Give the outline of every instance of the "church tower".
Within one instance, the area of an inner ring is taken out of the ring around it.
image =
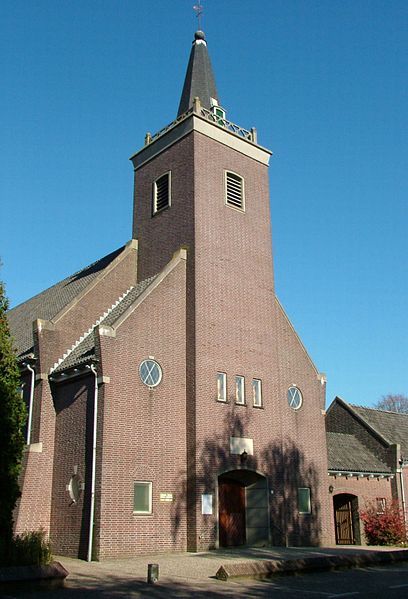
[[[155,135],[147,134],[143,148],[132,157],[135,172],[133,238],[127,244],[9,311],[9,322],[17,343],[29,418],[22,478],[22,496],[16,511],[16,531],[44,529],[49,533],[54,553],[91,560],[167,551],[204,551],[212,548],[242,545],[313,545],[333,542],[333,519],[328,496],[326,440],[324,422],[325,378],[314,365],[276,297],[274,291],[268,174],[271,152],[259,145],[255,129],[248,130],[231,122],[218,95],[204,32],[196,31],[176,119]]]
[[[301,538],[316,542],[315,525],[309,516],[301,534],[296,506],[298,489],[302,488],[308,506],[312,491],[303,479],[302,467],[290,465],[292,460],[306,459],[302,438],[306,441],[312,422],[317,432],[318,454],[326,453],[323,418],[324,390],[319,376],[275,297],[274,290],[268,180],[268,166],[271,152],[258,144],[255,129],[247,130],[229,121],[218,96],[204,33],[196,31],[176,120],[153,136],[147,133],[144,147],[132,157],[135,172],[133,237],[138,239],[138,281],[157,273],[180,247],[187,248],[186,397],[187,473],[186,494],[188,549],[203,549],[221,544],[283,542],[289,528],[293,544]],[[283,514],[288,492],[287,476],[291,479],[291,490],[295,514]],[[320,460],[318,480],[325,477],[325,455]],[[323,500],[318,499],[317,486],[312,492],[321,509]],[[294,398],[292,406],[288,405],[289,388]],[[275,502],[271,504],[271,488],[276,491]],[[269,525],[272,511],[276,527]],[[308,439],[308,455],[313,443]]]

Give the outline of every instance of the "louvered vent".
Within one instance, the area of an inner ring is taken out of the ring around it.
[[[153,212],[155,213],[162,210],[170,205],[170,171],[157,179],[154,184],[154,208]]]
[[[230,172],[226,172],[226,203],[229,205],[242,210],[244,209],[244,193],[243,178],[238,175]]]

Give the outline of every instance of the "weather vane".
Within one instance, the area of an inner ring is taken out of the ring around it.
[[[197,4],[194,5],[193,8],[196,13],[196,14],[198,21],[198,29],[201,30],[201,16],[203,12],[203,7],[201,4],[201,0],[198,0]]]

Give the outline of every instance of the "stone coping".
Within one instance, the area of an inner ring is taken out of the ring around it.
[[[296,572],[303,572],[344,568],[349,568],[365,566],[377,564],[385,564],[402,561],[408,561],[408,550],[401,549],[388,551],[381,550],[362,553],[357,552],[352,554],[333,555],[309,557],[305,557],[297,559],[284,559],[231,562],[225,564],[220,567],[216,574],[216,578],[220,580],[227,581],[232,578],[244,577],[259,578],[264,578],[280,574],[292,574]]]

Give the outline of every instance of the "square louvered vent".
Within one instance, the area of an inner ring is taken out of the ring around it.
[[[156,180],[154,184],[154,200],[153,213],[159,212],[170,205],[171,192],[170,183],[171,181],[170,172],[163,175]]]
[[[226,203],[231,206],[243,210],[244,208],[244,182],[242,177],[231,172],[226,172]]]

